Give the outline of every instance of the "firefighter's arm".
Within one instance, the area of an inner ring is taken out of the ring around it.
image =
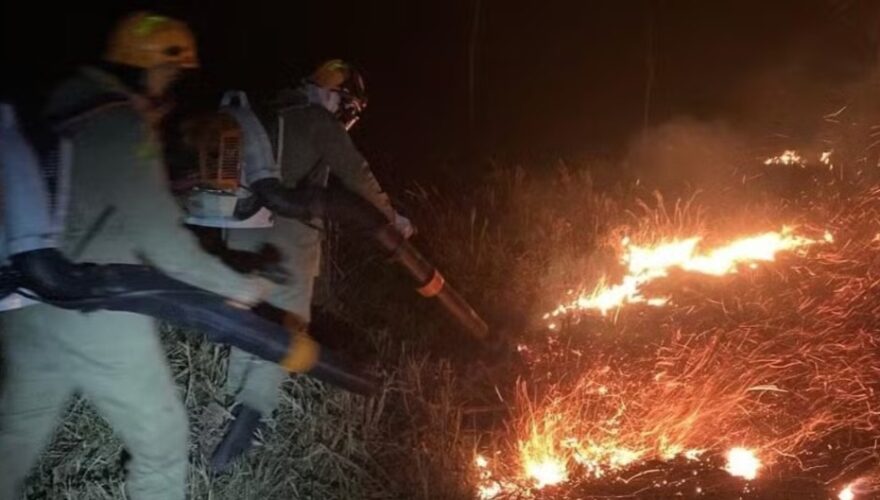
[[[360,195],[379,209],[390,221],[394,221],[396,213],[387,195],[382,188],[369,167],[368,163],[355,146],[344,127],[327,112],[319,115],[311,138],[315,146],[320,153],[324,162],[329,165],[331,173],[340,180],[346,188]]]
[[[194,235],[182,226],[183,213],[172,197],[156,146],[144,140],[144,134],[135,127],[117,127],[119,137],[114,141],[108,141],[117,152],[109,158],[117,162],[120,175],[116,196],[118,212],[143,259],[170,276],[194,286],[206,289],[245,304],[254,304],[265,291],[265,281],[239,274],[201,249]]]
[[[261,205],[266,207],[274,213],[283,217],[292,218],[304,221],[308,221],[315,216],[313,205],[315,201],[308,190],[297,190],[285,187],[277,177],[267,177],[252,183],[249,187],[250,191],[257,196]]]

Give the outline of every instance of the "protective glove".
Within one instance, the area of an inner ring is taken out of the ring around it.
[[[394,216],[393,224],[396,230],[402,234],[407,240],[417,232],[411,221],[407,218],[398,213],[395,213]]]

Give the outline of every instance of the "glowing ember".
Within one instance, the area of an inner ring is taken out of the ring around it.
[[[491,500],[505,492],[514,489],[513,485],[509,484],[502,484],[501,482],[494,480],[492,472],[489,468],[489,461],[482,455],[475,456],[475,462],[479,475],[479,482],[477,486],[477,494],[479,499],[484,500]]]
[[[761,466],[761,462],[752,451],[747,449],[738,447],[730,450],[727,455],[727,463],[725,470],[733,476],[741,477],[747,480],[752,480],[756,478],[758,470]]]
[[[787,150],[778,156],[767,158],[764,162],[765,165],[787,165],[785,166],[795,165],[805,169],[808,165],[808,161],[806,160],[794,150]],[[834,166],[832,162],[832,156],[833,150],[821,152],[818,158],[818,162],[826,166],[831,170],[833,170]],[[809,164],[812,164],[812,160],[810,160]]]
[[[839,500],[855,500],[855,494],[852,485],[848,485],[840,492],[838,496]]]
[[[481,500],[490,500],[496,497],[501,494],[502,490],[500,484],[494,481],[492,481],[484,485],[479,486],[478,495]]]
[[[786,165],[801,164],[802,160],[801,156],[794,150],[785,150],[781,155],[774,157],[769,158],[765,160],[764,164],[767,165],[779,164]]]
[[[833,152],[834,151],[826,151],[828,152],[823,152],[820,157],[820,162],[827,166],[831,169],[833,169],[833,165],[831,162],[831,156]]]
[[[633,245],[628,239],[623,239],[624,252],[622,263],[627,266],[628,273],[619,284],[608,286],[601,282],[591,294],[580,296],[570,303],[562,305],[544,318],[548,320],[574,311],[595,310],[604,315],[610,310],[628,303],[644,303],[657,307],[665,305],[669,299],[664,297],[645,297],[641,290],[648,283],[668,276],[670,271],[676,268],[689,272],[717,276],[735,273],[740,265],[774,260],[778,252],[791,250],[817,243],[811,239],[794,235],[788,227],[778,232],[770,232],[737,240],[725,246],[703,252],[698,252],[699,236],[650,246]],[[830,233],[825,233],[825,242],[834,240]],[[557,323],[551,323],[554,329],[558,328]]]

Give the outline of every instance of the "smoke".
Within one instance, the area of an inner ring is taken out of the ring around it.
[[[743,161],[744,152],[748,150],[746,139],[730,127],[720,122],[705,123],[689,118],[678,118],[642,133],[630,143],[625,161],[629,171],[641,184],[650,189],[658,189],[664,192],[678,192],[682,190],[707,189],[718,187],[732,178]]]
[[[810,165],[821,167],[820,160],[824,155],[832,155],[835,166],[849,174],[876,174],[880,163],[880,99],[880,65],[851,79],[821,79],[814,75],[815,70],[796,61],[752,75],[743,81],[731,98],[726,110],[710,120],[677,117],[640,133],[629,144],[625,157],[626,170],[647,188],[674,193],[691,192],[698,189],[705,191],[729,191],[731,187],[767,172],[763,164],[765,159],[777,156],[787,150],[797,151]]]
[[[880,157],[880,39],[877,21],[880,17],[880,3],[843,0],[824,0],[800,13],[798,26],[790,29],[788,39],[767,47],[766,51],[751,55],[749,61],[761,61],[730,72],[722,80],[715,74],[697,70],[685,80],[671,83],[664,95],[677,96],[678,103],[668,103],[672,113],[686,113],[696,119],[667,114],[660,125],[641,132],[630,142],[625,158],[628,172],[651,188],[680,191],[684,188],[709,189],[731,183],[733,174],[741,180],[743,172],[786,150],[795,150],[811,161],[832,150],[836,164],[847,168],[849,172],[876,166]],[[693,90],[692,94],[679,95],[680,87]]]

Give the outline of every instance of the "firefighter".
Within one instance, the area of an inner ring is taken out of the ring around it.
[[[165,91],[183,72],[198,65],[194,36],[183,22],[141,11],[123,18],[112,33],[102,62],[83,69],[54,92],[48,107],[49,120],[71,139],[74,154],[70,179],[68,212],[60,246],[62,253],[76,261],[133,263],[148,262],[170,276],[220,294],[243,307],[254,303],[269,290],[265,281],[236,273],[202,251],[193,236],[179,224],[182,216],[168,188],[153,127],[162,113]],[[127,466],[127,497],[136,500],[184,500],[189,432],[185,411],[179,398],[153,320],[145,316],[116,312],[80,313],[40,304],[0,314],[6,373],[0,397],[0,499],[14,499],[26,476],[48,444],[66,403],[76,391],[84,395],[121,438],[131,456]]]
[[[370,202],[407,238],[415,232],[409,220],[397,213],[347,132],[357,121],[367,102],[363,78],[351,65],[341,60],[331,60],[322,64],[296,88],[281,91],[278,101],[276,140],[276,164],[281,174],[259,173],[248,188],[268,206],[277,208],[273,227],[265,229],[228,229],[227,244],[233,250],[256,251],[268,244],[278,249],[281,255],[280,266],[287,275],[289,283],[267,299],[269,303],[284,312],[283,323],[292,333],[307,335],[314,282],[318,274],[321,246],[321,220],[306,222],[277,214],[284,213],[285,198],[294,188],[306,185],[325,187],[332,175],[348,189]],[[223,472],[250,447],[253,435],[263,419],[269,417],[277,407],[279,387],[286,376],[284,371],[240,350],[231,349],[226,386],[228,394],[235,399],[234,418],[212,456],[210,464],[214,472]]]

